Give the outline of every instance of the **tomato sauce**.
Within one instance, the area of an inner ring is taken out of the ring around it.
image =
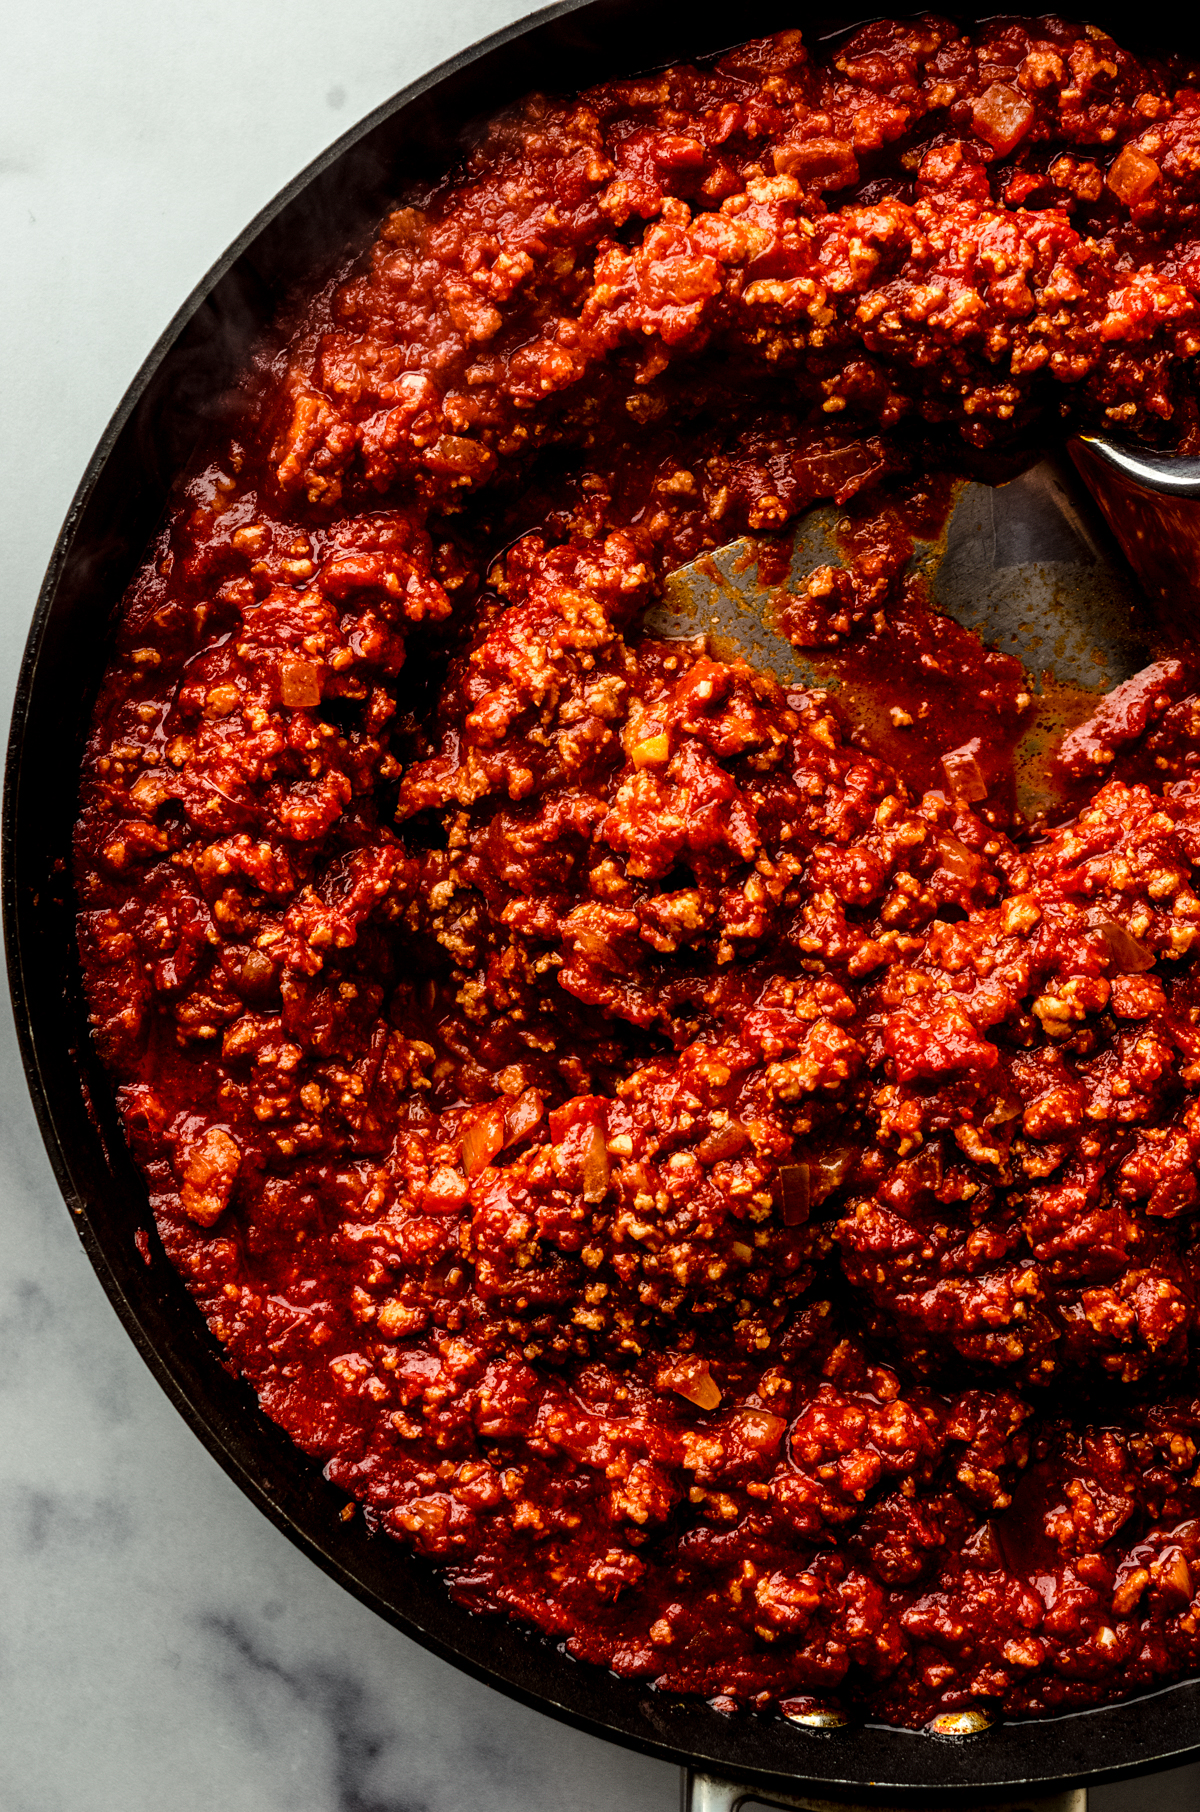
[[[239,427],[194,463],[125,602],[91,727],[77,837],[78,932],[94,1025],[164,1244],[236,1371],[377,1529],[436,1559],[460,1602],[536,1626],[577,1658],[715,1703],[794,1715],[838,1702],[907,1726],[962,1707],[1029,1716],[1104,1701],[1200,1667],[1200,1401],[1195,1388],[1200,1049],[1200,704],[1188,658],[1171,653],[1074,731],[1061,753],[1062,812],[1031,826],[1014,811],[1011,759],[1030,700],[1022,667],[933,610],[907,556],[947,502],[949,472],[1003,478],[1080,423],[1194,449],[1200,320],[1200,86],[1180,62],[1138,62],[1095,29],[1008,20],[972,36],[934,19],[870,25],[816,61],[790,32],[722,57],[560,100],[535,97],[489,126],[460,170],[397,209],[257,358]],[[784,600],[780,622],[799,647],[829,649],[900,727],[884,760],[825,695],[639,626],[673,568],[749,532],[769,567],[796,515],[821,498],[848,509],[846,556]]]

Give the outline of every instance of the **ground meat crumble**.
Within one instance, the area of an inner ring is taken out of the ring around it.
[[[235,1368],[377,1527],[439,1561],[458,1600],[534,1624],[577,1657],[718,1703],[796,1712],[842,1699],[901,1725],[966,1705],[1031,1715],[1099,1702],[1200,1668],[1200,1398],[1195,1394],[1200,1126],[1200,704],[1185,657],[1162,659],[1063,745],[1060,822],[1022,825],[1001,770],[1027,698],[1021,668],[929,609],[903,525],[938,510],[939,464],[1001,473],[1079,422],[1194,445],[1200,320],[1200,84],[1183,65],[1137,61],[1092,28],[1001,21],[974,38],[934,19],[868,27],[816,62],[795,33],[567,101],[535,98],[491,126],[454,176],[397,210],[257,365],[237,433],[194,466],[125,605],[91,730],[77,838],[80,946],[95,1028],[166,1247]],[[847,507],[852,551],[788,599],[784,626],[802,646],[853,647],[863,673],[922,686],[940,761],[889,767],[827,696],[639,627],[670,569],[746,531],[770,536],[818,497]]]

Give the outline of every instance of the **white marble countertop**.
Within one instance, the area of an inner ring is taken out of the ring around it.
[[[0,1807],[5,1812],[541,1812],[667,1812],[676,1804],[676,1770],[574,1732],[503,1698],[422,1652],[329,1581],[249,1504],[192,1435],[136,1355],[80,1249],[39,1142],[5,1005],[0,1035],[0,1723]],[[0,522],[6,581],[0,601],[0,707],[4,722],[39,581],[80,472],[135,369],[184,296],[250,217],[302,166],[356,119],[426,68],[528,9],[520,0],[341,0],[205,0],[14,0],[5,13],[6,77],[0,131],[0,355],[4,377]],[[1093,1812],[1193,1812],[1200,1804],[1200,1768],[1094,1792]]]

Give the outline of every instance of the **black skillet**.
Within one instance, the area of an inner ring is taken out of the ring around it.
[[[83,736],[116,608],[163,509],[173,478],[226,402],[248,349],[294,287],[329,268],[356,234],[364,239],[401,182],[436,176],[454,160],[464,127],[533,88],[572,90],[604,77],[712,54],[747,36],[801,23],[811,43],[862,20],[852,9],[795,11],[774,0],[751,0],[733,15],[655,0],[563,0],[452,59],[378,109],[296,179],[245,231],[170,323],[123,399],[81,482],[42,588],[19,679],[8,753],[3,826],[3,907],[10,980],[23,1059],[48,1155],[91,1261],[140,1353],[209,1450],[258,1506],[325,1570],[397,1627],[475,1676],[583,1728],[694,1769],[693,1804],[733,1806],[738,1795],[702,1778],[720,1776],[846,1799],[922,1801],[1010,1799],[1179,1761],[1200,1748],[1200,1681],[1188,1681],[1126,1703],[1034,1723],[1011,1723],[959,1741],[876,1726],[821,1732],[748,1715],[731,1717],[572,1662],[549,1643],[507,1622],[479,1618],[453,1605],[436,1573],[390,1540],[370,1538],[360,1518],[342,1522],[343,1496],[259,1409],[249,1389],[228,1374],[182,1283],[150,1233],[148,1263],[134,1244],[135,1230],[152,1227],[144,1183],[127,1155],[110,1089],[89,1038],[75,950],[68,854]],[[1129,40],[1130,18],[1092,14]]]

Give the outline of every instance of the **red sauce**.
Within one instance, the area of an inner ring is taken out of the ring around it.
[[[1140,64],[1101,34],[1047,21],[990,25],[977,40],[930,20],[869,26],[820,64],[788,33],[720,60],[515,110],[435,192],[397,210],[255,369],[243,425],[193,468],[125,605],[95,713],[78,832],[79,934],[95,1027],[164,1242],[223,1349],[272,1415],[383,1530],[437,1559],[461,1602],[535,1624],[580,1658],[718,1702],[796,1711],[838,1697],[901,1724],[967,1705],[1035,1715],[1118,1696],[1200,1666],[1196,1208],[1198,1203],[1200,704],[1178,660],[1110,701],[1064,751],[1065,821],[1034,834],[1013,815],[1010,757],[1028,701],[1020,667],[933,611],[904,563],[915,523],[936,520],[947,470],[1011,471],[1066,420],[1194,444],[1200,262],[1200,93],[1179,64]],[[769,539],[815,498],[853,502],[848,560],[785,605],[784,624],[915,726],[882,757],[849,736],[828,698],[637,627],[671,568],[749,530]]]

